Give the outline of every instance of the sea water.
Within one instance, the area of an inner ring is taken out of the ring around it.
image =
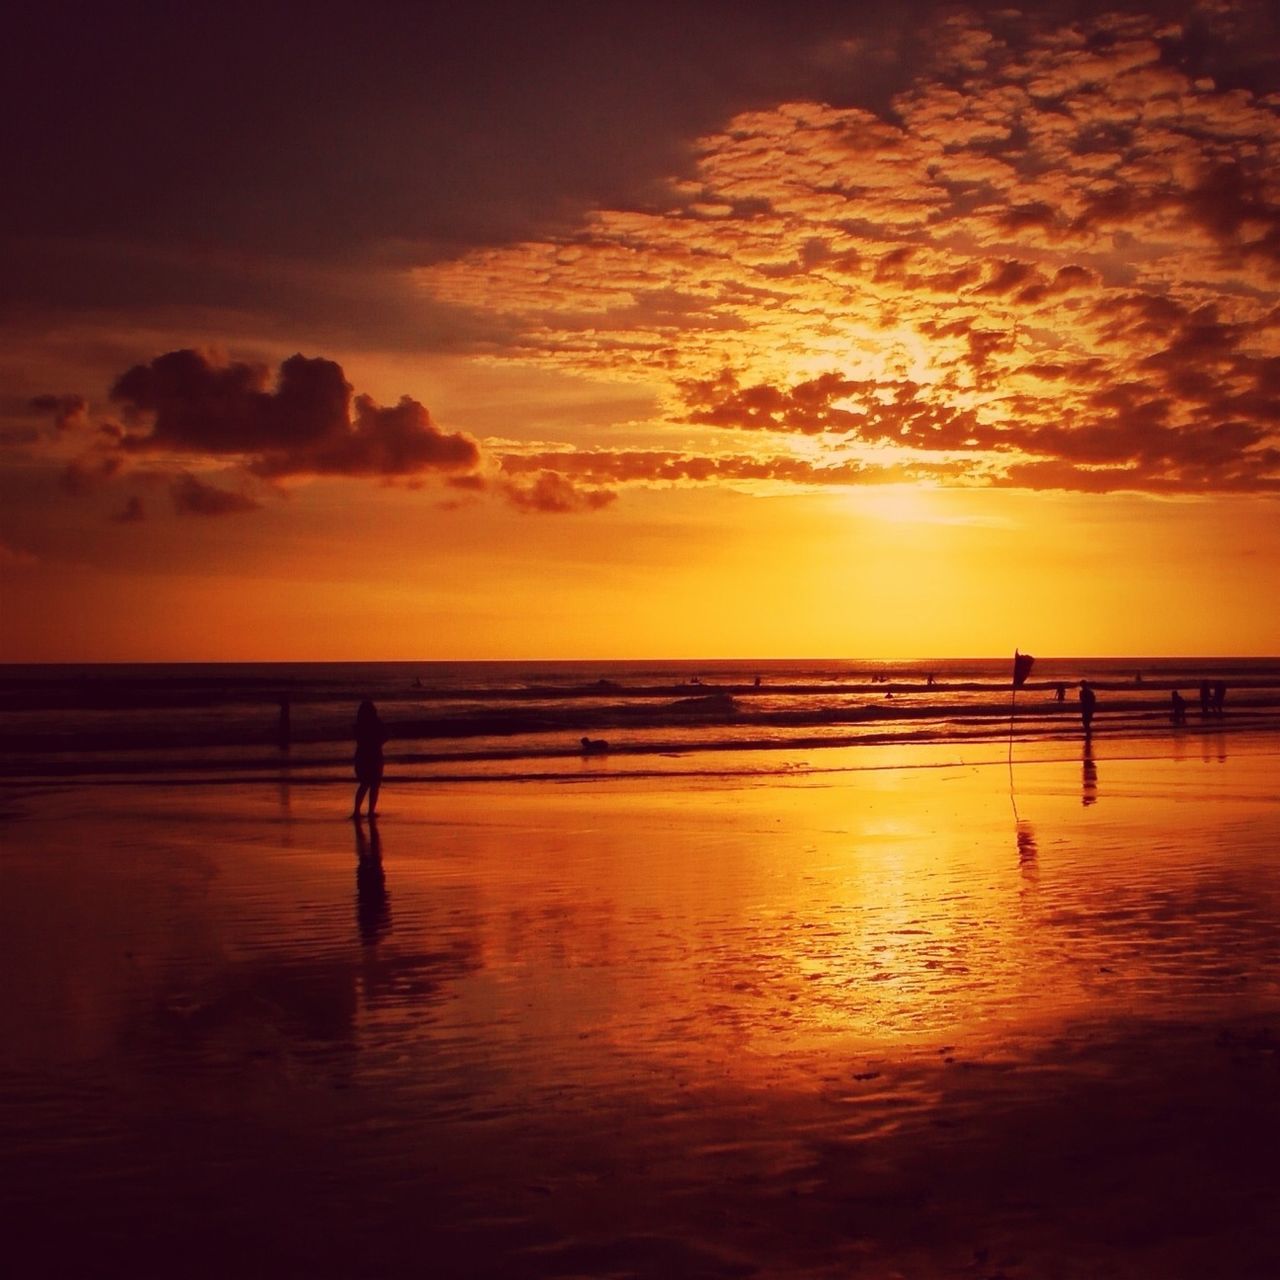
[[[1189,708],[1187,732],[1275,728],[1280,722],[1280,659],[1166,658],[1042,658],[1014,696],[1011,657],[994,659],[842,660],[726,660],[205,664],[21,665],[0,666],[0,773],[8,777],[174,775],[337,778],[349,774],[355,708],[366,697],[376,702],[389,733],[388,775],[403,780],[455,777],[544,777],[578,769],[588,737],[597,766],[659,774],[717,767],[714,758],[753,752],[757,771],[795,768],[795,753],[875,743],[951,743],[1059,739],[1080,734],[1077,685],[1088,679],[1099,697],[1094,732],[1144,736],[1171,732],[1172,692],[1179,689]],[[1201,714],[1200,689],[1226,685],[1224,709]],[[281,735],[282,705],[288,705],[288,735]]]

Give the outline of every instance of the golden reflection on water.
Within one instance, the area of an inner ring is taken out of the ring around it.
[[[56,1059],[120,1051],[140,1062],[196,1055],[223,1069],[238,1061],[319,1063],[333,1050],[347,1073],[372,1073],[397,1089],[449,1092],[464,1073],[470,1100],[630,1080],[812,1079],[832,1059],[960,1045],[973,1057],[1049,1036],[1074,1017],[1187,1015],[1199,1004],[1252,1006],[1277,994],[1278,808],[1268,788],[1275,757],[1244,755],[1223,769],[1217,742],[1170,760],[1108,760],[1105,791],[1090,746],[1079,761],[1019,763],[1015,819],[1000,769],[968,766],[873,770],[752,786],[706,784],[667,792],[636,784],[388,790],[388,816],[365,828],[335,821],[336,791],[295,787],[275,806],[253,790],[193,797],[95,793],[65,817],[32,818],[7,869],[25,913],[6,955],[14,989],[40,992],[3,1008],[10,1058]],[[53,960],[36,935],[59,940]]]
[[[1275,1275],[1274,1222],[1275,1037],[1247,1019],[1280,1012],[1280,820],[1275,755],[1205,740],[1158,758],[1130,758],[1104,739],[1051,747],[1058,758],[960,764],[903,749],[874,758],[905,766],[750,782],[656,784],[599,779],[560,786],[385,787],[378,824],[345,823],[346,787],[68,790],[44,797],[8,825],[0,873],[0,1137],[16,1172],[0,1184],[18,1230],[56,1274],[76,1274],[60,1243],[91,1239],[100,1258],[130,1258],[130,1274],[238,1275],[248,1255],[274,1275],[1010,1275]],[[1149,1251],[1116,1266],[1116,1240]],[[1243,1125],[1259,1135],[1252,1156],[1238,1139]]]

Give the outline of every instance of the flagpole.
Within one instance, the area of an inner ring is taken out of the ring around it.
[[[1008,763],[1010,799],[1016,826],[1019,820],[1016,803],[1013,770],[1012,765],[1012,754],[1014,723],[1014,712],[1016,701],[1016,690],[1017,686],[1015,681],[1011,690],[1011,700],[1010,723],[1008,750]]]
[[[1014,809],[1015,821],[1017,817],[1016,801],[1014,797],[1014,783],[1012,767],[1012,754],[1016,708],[1016,694],[1018,686],[1025,681],[1034,664],[1034,657],[1022,654],[1015,648],[1011,687],[1010,715],[1008,749],[1008,764],[1011,802]]]

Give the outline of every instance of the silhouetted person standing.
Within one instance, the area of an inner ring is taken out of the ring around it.
[[[1065,701],[1065,685],[1060,683],[1056,687],[1055,698],[1056,702],[1061,703]]]
[[[365,700],[359,705],[355,725],[355,741],[354,769],[358,783],[351,818],[359,818],[361,804],[367,791],[369,796],[368,813],[370,818],[374,817],[384,767],[383,747],[388,735],[371,700]]]
[[[1171,717],[1173,725],[1185,725],[1187,720],[1186,711],[1186,703],[1180,692],[1174,689],[1171,696],[1172,704],[1172,712]]]
[[[1086,737],[1091,736],[1091,725],[1095,710],[1096,696],[1088,681],[1082,681],[1080,685],[1079,700],[1083,727]]]
[[[1199,686],[1199,693],[1200,711],[1202,716],[1206,716],[1210,713],[1211,701],[1212,696],[1210,683],[1205,679]]]
[[[1227,689],[1225,682],[1219,682],[1214,686],[1213,699],[1213,710],[1215,714],[1220,716],[1224,714],[1225,706],[1225,700]]]

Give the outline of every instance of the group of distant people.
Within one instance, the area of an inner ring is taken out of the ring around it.
[[[1220,716],[1225,713],[1225,701],[1227,690],[1225,682],[1219,681],[1211,687],[1207,680],[1200,683],[1199,696],[1201,715],[1206,716],[1212,714]]]
[[[1200,712],[1202,717],[1225,715],[1226,683],[1220,681],[1212,685],[1206,680],[1201,682],[1199,689]],[[1171,694],[1172,705],[1171,720],[1174,725],[1185,725],[1187,721],[1187,704],[1180,691],[1176,689]]]
[[[1211,715],[1221,716],[1225,714],[1226,683],[1221,681],[1211,685],[1207,680],[1201,682],[1199,690],[1200,711],[1202,716],[1207,717]],[[1079,701],[1083,729],[1087,739],[1090,735],[1098,697],[1087,680],[1080,683]],[[1179,690],[1174,689],[1171,694],[1171,720],[1174,725],[1183,725],[1187,723],[1187,702]],[[1065,685],[1057,684],[1054,697],[1058,703],[1065,700]]]

